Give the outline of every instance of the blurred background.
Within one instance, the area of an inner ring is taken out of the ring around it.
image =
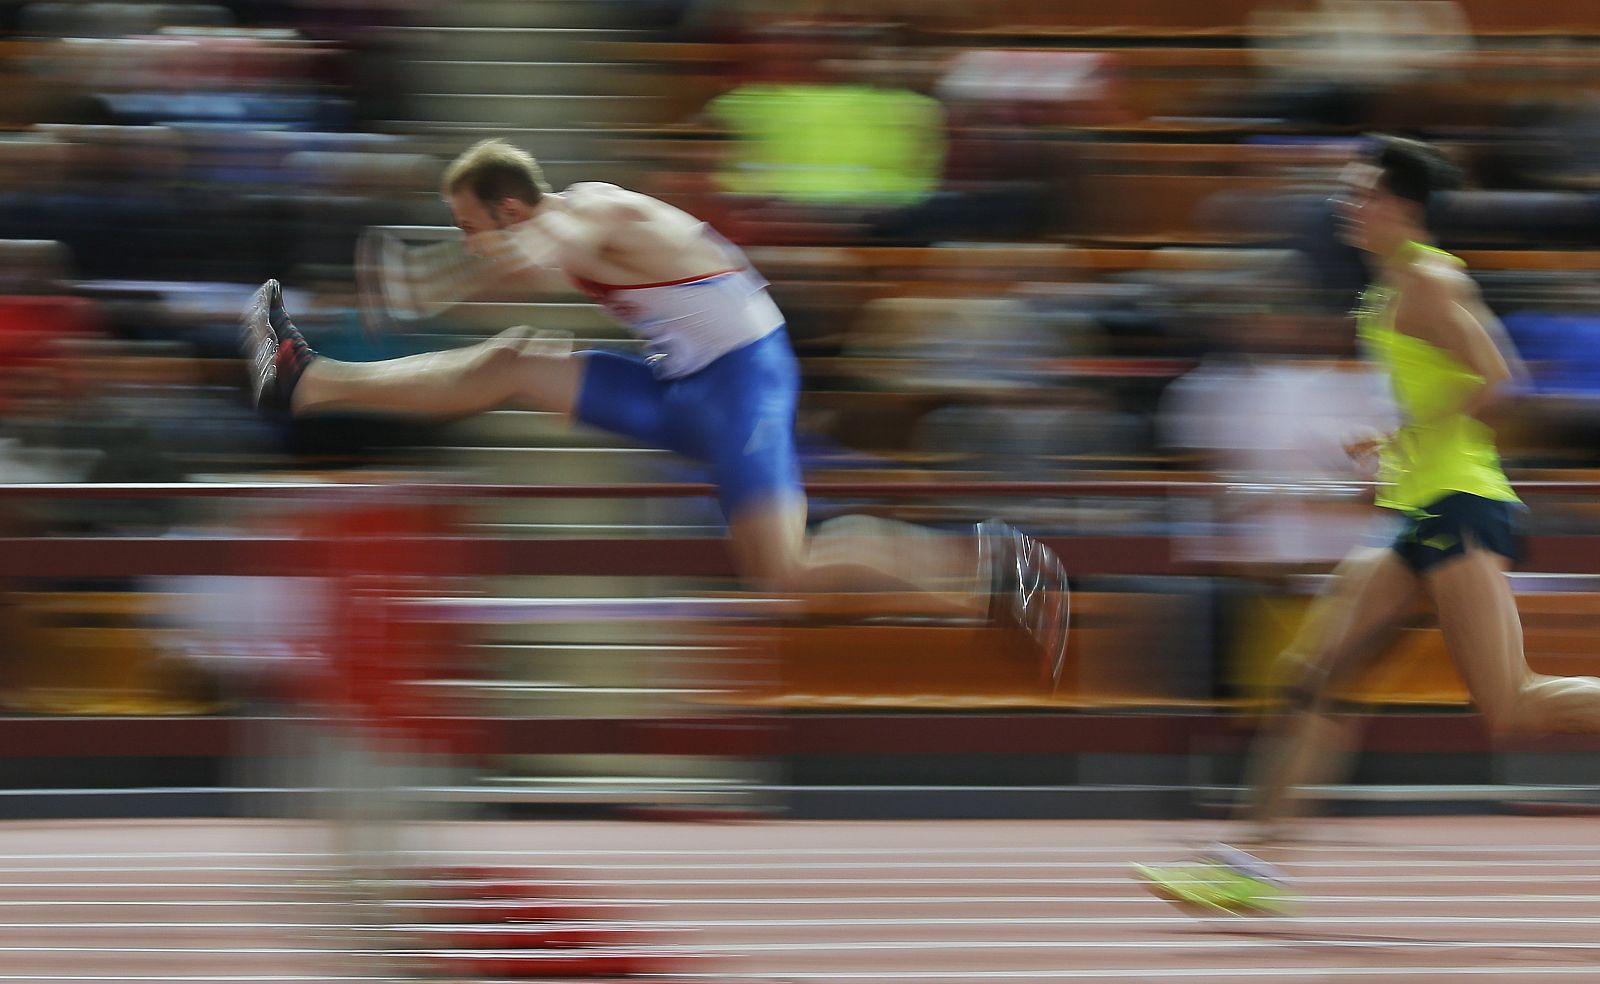
[[[436,182],[445,161],[479,138],[502,135],[538,156],[553,184],[611,181],[685,207],[746,248],[784,311],[804,369],[804,465],[818,482],[937,481],[938,494],[838,494],[815,502],[815,519],[863,509],[958,531],[993,513],[1052,539],[1075,577],[1075,628],[1066,680],[1050,693],[1016,643],[974,626],[828,619],[704,625],[572,608],[538,621],[390,615],[352,630],[353,572],[391,594],[528,600],[730,593],[714,504],[700,497],[413,495],[399,507],[251,493],[104,497],[20,491],[0,503],[0,708],[31,726],[0,770],[6,788],[271,785],[272,755],[241,764],[226,731],[139,730],[179,718],[260,721],[328,695],[329,651],[363,641],[391,669],[420,647],[409,691],[480,718],[584,721],[751,715],[779,730],[856,714],[952,736],[984,720],[1022,743],[930,759],[888,746],[617,747],[583,751],[557,733],[491,748],[461,798],[551,804],[721,802],[726,784],[850,787],[1225,783],[1270,665],[1338,557],[1384,528],[1339,448],[1354,432],[1392,420],[1385,381],[1360,365],[1348,313],[1367,276],[1358,255],[1335,239],[1329,201],[1339,170],[1373,130],[1437,141],[1470,180],[1431,209],[1441,245],[1462,255],[1534,373],[1502,446],[1515,480],[1594,481],[1600,400],[1600,6],[1581,0],[1129,0],[1116,4],[1053,0],[248,0],[187,3],[4,0],[0,19],[0,483],[626,484],[701,480],[692,463],[528,412],[499,412],[442,426],[360,417],[295,424],[254,414],[236,351],[236,314],[257,283],[277,276],[311,345],[338,359],[373,359],[473,343],[515,323],[571,332],[583,348],[635,344],[577,294],[462,305],[406,331],[363,331],[351,264],[366,225],[450,225]],[[1583,486],[1531,500],[1531,555],[1516,583],[1536,669],[1594,673],[1598,514]],[[1464,720],[1465,692],[1421,614],[1388,663],[1350,695],[1371,705]],[[1088,723],[1029,740],[1008,723],[1047,715],[1173,723],[1166,740],[1100,748]],[[1414,782],[1506,779],[1505,762],[1467,755],[1370,767]],[[119,763],[73,757],[75,717],[119,720]],[[1000,497],[983,480],[1095,481],[1090,492]],[[396,538],[411,549],[373,560],[352,543]]]

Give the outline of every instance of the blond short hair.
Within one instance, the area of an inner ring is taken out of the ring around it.
[[[500,139],[486,139],[475,144],[455,159],[446,169],[442,177],[441,191],[446,198],[465,190],[486,204],[510,197],[534,205],[551,190],[536,159],[524,151]]]

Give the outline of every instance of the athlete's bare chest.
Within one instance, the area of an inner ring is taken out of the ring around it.
[[[670,282],[712,275],[738,265],[735,258],[713,241],[702,237],[691,239],[652,239],[642,237],[631,242],[625,241],[609,244],[595,256],[578,259],[564,264],[565,271],[575,279],[607,284],[628,285]]]

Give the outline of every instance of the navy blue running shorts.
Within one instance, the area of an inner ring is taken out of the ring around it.
[[[1455,492],[1438,499],[1421,509],[1406,511],[1404,524],[1391,546],[1412,571],[1420,575],[1475,545],[1506,557],[1515,564],[1522,556],[1521,520],[1526,508],[1520,503],[1490,499],[1467,493]]]

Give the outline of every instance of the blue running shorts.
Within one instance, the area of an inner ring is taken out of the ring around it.
[[[658,379],[642,357],[592,350],[574,356],[586,360],[575,412],[579,421],[703,462],[710,467],[725,518],[732,518],[744,506],[804,494],[794,432],[799,380],[798,366],[786,331],[782,326],[762,338],[720,357],[701,370],[677,379]]]

